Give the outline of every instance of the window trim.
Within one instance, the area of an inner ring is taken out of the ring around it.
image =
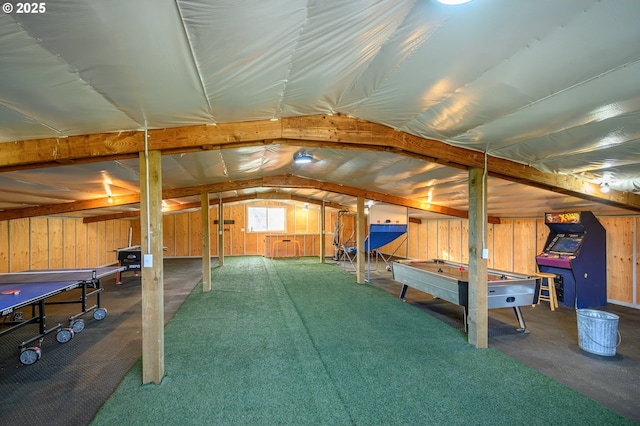
[[[246,228],[248,233],[286,233],[287,210],[286,207],[279,207],[257,206],[247,206],[247,211]],[[265,210],[265,216],[266,224],[265,229],[254,230],[252,226],[252,216],[250,212],[252,209],[261,210]],[[282,225],[282,229],[273,229],[269,227],[269,211],[281,211]]]

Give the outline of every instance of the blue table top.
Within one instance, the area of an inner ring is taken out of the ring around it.
[[[31,304],[47,298],[64,291],[79,287],[83,281],[76,279],[65,279],[65,276],[71,276],[79,270],[79,269],[59,269],[55,270],[37,270],[27,271],[23,274],[18,273],[14,274],[4,274],[13,281],[0,283],[0,310],[0,315],[6,315],[14,310]],[[114,274],[125,269],[124,267],[114,266],[89,269],[80,269],[82,270],[91,274],[95,271],[95,278],[98,279]],[[3,292],[8,290],[15,290],[20,292],[17,294],[1,294]],[[47,273],[55,276],[55,280],[51,279],[47,282]],[[38,278],[36,273],[43,273],[42,277]]]
[[[0,310],[0,314],[6,315],[14,309],[31,304],[40,300],[54,295],[66,290],[75,288],[79,285],[77,281],[69,282],[54,282],[11,284],[0,284]],[[4,290],[18,290],[19,294],[1,294]]]

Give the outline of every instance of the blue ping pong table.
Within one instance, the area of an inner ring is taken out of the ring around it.
[[[21,362],[26,365],[34,364],[41,356],[41,349],[37,346],[28,346],[37,341],[39,345],[47,334],[56,332],[56,340],[60,343],[66,343],[84,328],[84,320],[79,318],[92,311],[94,320],[103,320],[108,313],[101,305],[100,295],[103,289],[100,279],[121,272],[124,268],[119,266],[84,269],[35,270],[13,273],[0,274],[0,337],[30,324],[37,323],[39,327],[37,335],[24,341],[19,345]],[[80,312],[70,317],[68,327],[63,327],[60,323],[48,329],[46,322],[45,304],[81,304]],[[96,304],[88,306],[88,298],[96,295]],[[30,316],[25,320],[23,308],[31,308]],[[70,296],[47,300],[64,293]]]

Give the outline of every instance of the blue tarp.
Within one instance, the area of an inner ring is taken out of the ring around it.
[[[369,234],[365,240],[365,250],[368,251],[373,250],[386,245],[398,238],[407,232],[407,225],[389,224],[370,224]]]

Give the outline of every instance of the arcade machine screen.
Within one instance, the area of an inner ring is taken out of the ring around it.
[[[572,255],[576,253],[580,247],[583,239],[583,235],[558,235],[556,239],[552,243],[551,247],[549,248],[549,252],[556,254],[568,254]]]

